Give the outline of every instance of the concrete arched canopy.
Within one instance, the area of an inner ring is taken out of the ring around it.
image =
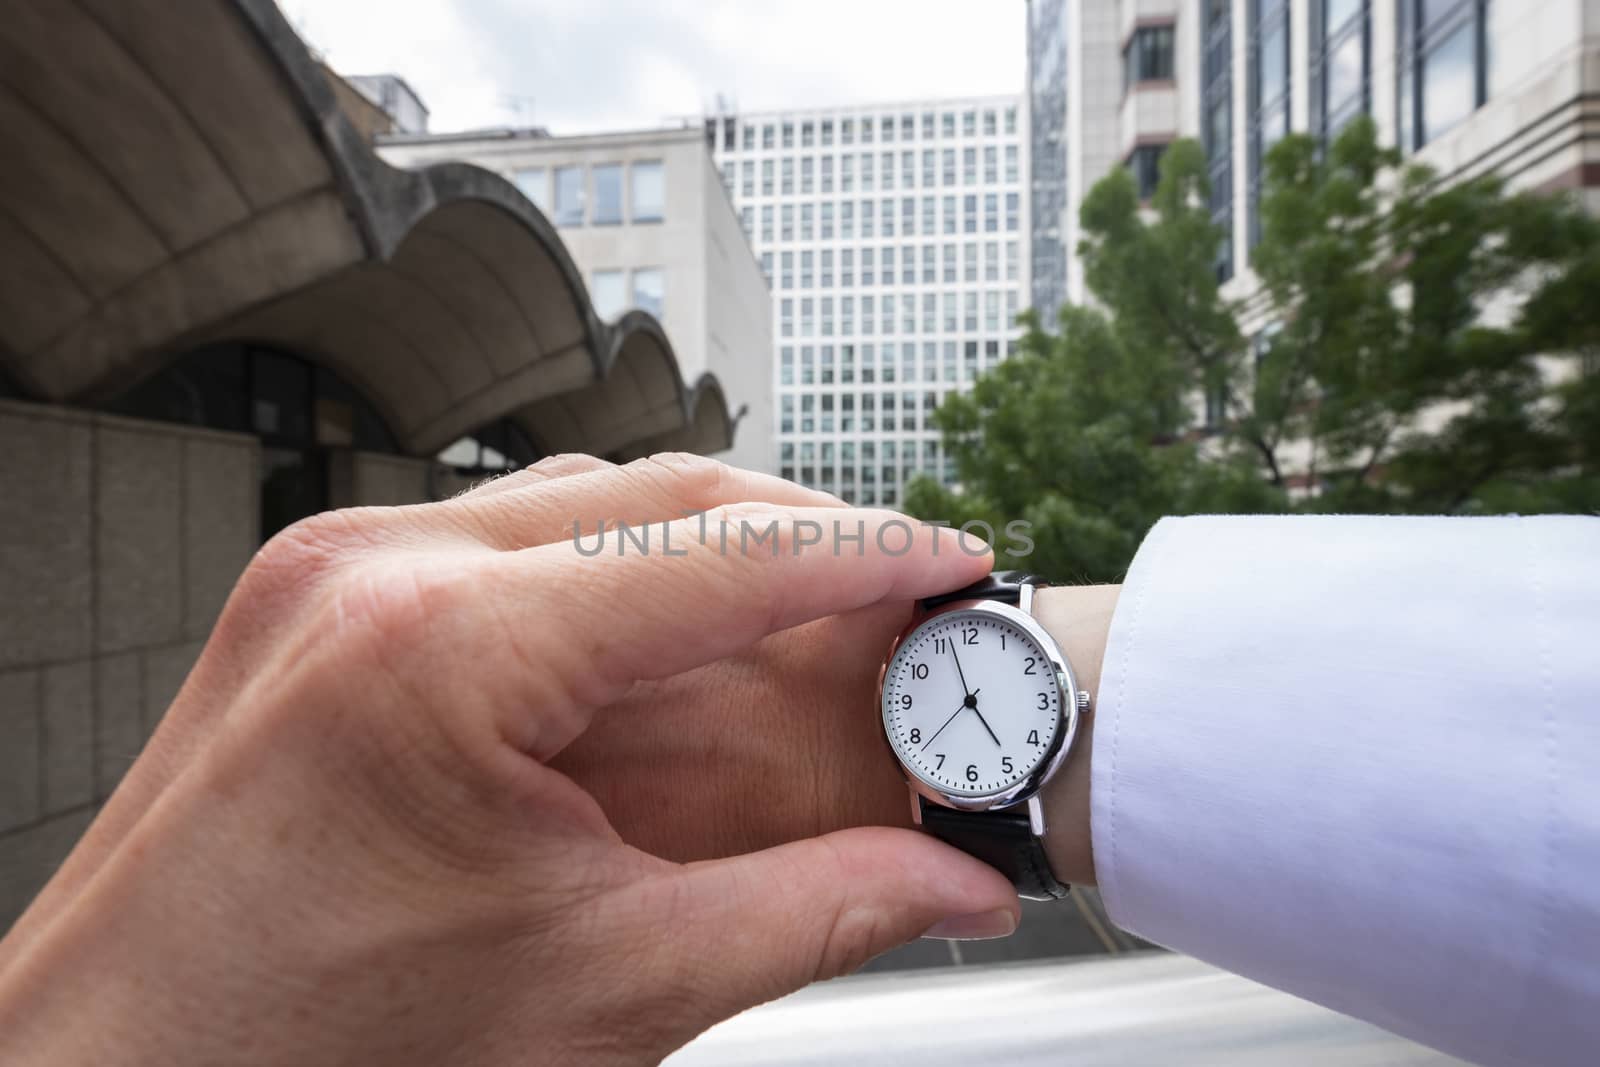
[[[641,312],[602,324],[554,227],[510,183],[481,168],[449,163],[417,172],[398,171],[379,160],[343,116],[320,69],[270,0],[203,0],[181,5],[128,5],[119,0],[19,0],[0,23],[0,134],[14,149],[0,173],[0,366],[30,394],[51,401],[94,404],[209,340],[241,339],[281,346],[328,365],[356,385],[385,417],[404,451],[423,456],[497,418],[512,416],[542,447],[621,454],[648,440],[681,438],[715,451],[731,444],[733,425],[715,382],[686,386],[660,324]]]

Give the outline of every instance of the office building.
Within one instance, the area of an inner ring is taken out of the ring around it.
[[[767,354],[771,329],[766,284],[698,129],[679,128],[552,138],[542,131],[507,129],[435,135],[391,135],[378,137],[377,152],[391,164],[415,169],[458,160],[491,170],[510,180],[554,226],[587,285],[598,315],[609,322],[636,308],[648,312],[662,323],[686,380],[713,373],[739,426],[732,448],[718,457],[744,468],[772,471],[772,368]]]
[[[1026,140],[1017,96],[714,115],[706,120],[706,135],[771,288],[773,320],[772,359],[777,371],[778,465],[784,476],[864,504],[896,506],[903,501],[906,482],[920,471],[952,483],[954,464],[945,457],[931,416],[946,394],[967,389],[976,375],[1005,357],[1019,334],[1013,318],[1027,302]]]
[[[1586,134],[1600,112],[1600,7],[1580,0],[1029,0],[1029,57],[1064,48],[1064,62],[1034,62],[1034,74],[1054,73],[1056,81],[1034,79],[1029,96],[1035,130],[1053,124],[1064,97],[1068,167],[1059,225],[1070,256],[1062,298],[1075,303],[1087,299],[1080,262],[1071,252],[1080,237],[1076,219],[1084,194],[1115,165],[1131,167],[1143,191],[1152,190],[1164,146],[1178,136],[1198,138],[1208,155],[1214,217],[1225,233],[1215,264],[1228,296],[1245,297],[1255,288],[1249,252],[1259,234],[1262,161],[1272,146],[1290,131],[1331,138],[1358,114],[1372,116],[1382,141],[1435,168],[1446,180],[1496,170],[1518,188],[1579,190],[1592,200],[1600,196],[1600,144]],[[1051,224],[1035,219],[1036,233]]]

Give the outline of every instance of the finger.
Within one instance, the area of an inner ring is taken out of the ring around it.
[[[511,626],[508,637],[527,660],[549,666],[540,691],[505,694],[495,704],[507,718],[495,723],[502,737],[518,739],[522,752],[550,759],[586,726],[589,712],[618,700],[635,681],[672,676],[745,649],[772,632],[888,600],[908,600],[958,588],[988,573],[992,560],[987,544],[953,530],[920,524],[894,512],[872,509],[784,508],[766,504],[746,504],[714,509],[700,521],[681,520],[627,533],[611,530],[582,544],[571,539],[497,557],[473,594],[495,618],[527,619],[529,604],[539,604],[541,619],[560,619],[561,626]]]
[[[543,469],[520,472],[442,505],[462,515],[487,544],[508,550],[572,539],[596,531],[600,523],[637,525],[678,519],[724,505],[756,500],[803,507],[843,507],[839,498],[774,476],[737,468],[706,457],[685,453],[663,453],[619,466],[596,461],[588,466],[576,458]],[[498,486],[519,479],[502,490]]]
[[[694,1002],[709,1005],[719,1018],[819,981],[853,972],[875,956],[923,935],[993,938],[1011,934],[1020,920],[1020,905],[1014,888],[993,868],[917,831],[872,826],[842,831],[731,859],[684,867],[671,893],[672,913],[653,927],[661,939],[656,962],[672,986],[689,986]]]
[[[492,479],[456,496],[455,500],[480,500],[486,497],[572,475],[613,468],[615,464],[595,456],[583,453],[565,453],[546,457],[522,469]]]

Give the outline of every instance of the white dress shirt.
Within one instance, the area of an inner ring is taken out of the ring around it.
[[[1497,1065],[1600,1065],[1600,518],[1303,517],[1170,518],[1157,525],[1141,547],[1121,592],[1104,661],[1093,739],[1092,834],[1100,890],[1113,920],[1151,940],[1473,1061]]]

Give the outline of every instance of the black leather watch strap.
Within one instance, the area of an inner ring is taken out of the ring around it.
[[[965,812],[936,805],[923,800],[921,808],[922,825],[929,833],[994,867],[1011,880],[1021,897],[1038,900],[1063,899],[1070,889],[1055,878],[1043,850],[1042,840],[1034,835],[1026,815],[1012,812]]]
[[[1070,889],[1054,877],[1040,839],[1033,832],[1027,815],[1013,811],[969,812],[940,806],[919,797],[922,825],[929,833],[996,868],[1013,882],[1020,896],[1041,901],[1066,897]],[[1017,604],[1022,586],[1037,579],[1022,571],[997,571],[966,587],[922,600],[922,609],[930,610],[961,600],[992,600]]]
[[[996,571],[964,588],[926,598],[921,603],[923,610],[930,610],[958,600],[973,599],[989,599],[1012,603],[1016,603],[1019,598],[1021,585],[1034,580],[1032,575],[1019,571]]]

